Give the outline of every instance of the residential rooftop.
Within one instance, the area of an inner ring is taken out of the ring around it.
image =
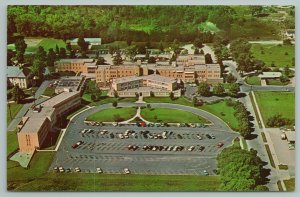
[[[17,66],[7,66],[7,77],[10,78],[17,78],[22,77],[22,78],[26,77],[23,71]]]

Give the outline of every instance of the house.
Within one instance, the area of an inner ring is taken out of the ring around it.
[[[28,76],[28,73],[30,72],[27,72],[23,69],[22,69],[17,66],[7,66],[7,77],[9,85],[17,85],[21,88],[23,89],[27,89],[29,87],[30,83]]]

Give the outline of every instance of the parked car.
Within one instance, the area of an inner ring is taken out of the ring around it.
[[[78,167],[77,167],[73,170],[76,172],[81,172],[81,169]]]
[[[203,174],[206,176],[210,175],[209,174],[207,170],[203,170]]]
[[[218,148],[221,148],[224,144],[225,143],[219,142],[217,145]]]
[[[77,143],[76,143],[72,145],[72,148],[75,149],[79,146]]]
[[[100,168],[96,168],[97,173],[103,173],[103,170]]]
[[[202,140],[202,136],[199,134],[196,135],[199,140]]]
[[[202,151],[206,148],[204,146],[200,146],[199,151],[203,152]]]
[[[188,149],[188,151],[193,151],[195,148],[195,146],[190,146]]]
[[[126,174],[130,174],[130,170],[128,168],[124,168],[124,173]]]
[[[205,135],[208,139],[212,139],[211,135],[207,134]]]
[[[63,167],[60,167],[58,168],[59,172],[64,172],[65,171]]]
[[[84,129],[80,132],[83,133],[87,133],[88,131],[88,129]]]

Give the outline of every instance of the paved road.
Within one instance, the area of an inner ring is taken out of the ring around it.
[[[17,125],[21,120],[24,115],[25,115],[28,110],[33,104],[34,103],[26,103],[28,104],[24,104],[20,111],[18,113],[14,118],[9,125],[7,130],[10,131],[14,131],[16,129]],[[35,98],[38,99],[43,93],[48,86],[50,82],[51,81],[44,81],[41,85],[37,90],[35,94]],[[39,102],[39,100],[38,100],[35,102]]]
[[[288,91],[293,92],[295,91],[295,87],[287,86],[265,86],[249,85],[245,83],[242,77],[240,77],[240,76],[236,70],[236,62],[229,60],[231,61],[223,61],[223,64],[229,67],[226,69],[229,70],[237,79],[237,83],[239,83],[241,84],[240,89],[241,87],[241,92],[259,91]]]
[[[214,124],[206,128],[170,127],[139,127],[131,125],[126,125],[114,127],[108,125],[101,127],[85,125],[83,122],[86,117],[94,112],[112,107],[111,104],[105,104],[85,111],[73,118],[66,131],[66,133],[50,168],[50,172],[56,166],[62,166],[65,168],[72,168],[79,167],[85,172],[95,172],[96,167],[101,167],[105,173],[122,173],[123,168],[129,168],[132,173],[141,174],[181,174],[202,175],[203,170],[207,170],[211,175],[216,167],[216,155],[225,147],[230,146],[233,139],[240,135],[231,131],[228,126],[216,117],[204,111],[190,107],[172,104],[167,104],[151,103],[151,107],[160,107],[186,110],[204,117]],[[184,146],[184,150],[180,151],[169,151],[165,150],[157,151],[145,151],[140,148],[145,145],[162,146]],[[170,133],[167,139],[150,139],[140,134],[141,130],[147,130],[151,133],[161,133],[166,130]],[[131,136],[127,139],[120,139],[117,134],[124,133],[126,129],[134,130],[137,136]],[[147,104],[125,103],[119,103],[119,107],[144,106]],[[85,143],[76,149],[72,149],[70,146],[80,140]],[[83,134],[79,132],[84,128],[88,129],[91,128],[95,130],[93,133]],[[130,151],[125,148],[130,144],[140,147],[135,151]],[[209,139],[204,135],[210,133],[215,135],[215,139]],[[223,142],[224,146],[220,148],[215,147],[218,142]],[[108,130],[109,134],[99,134],[102,129]],[[195,146],[195,150],[191,151],[186,150],[191,146]],[[199,151],[200,145],[205,147],[204,151]],[[203,139],[199,140],[196,135],[201,135]],[[113,138],[109,135],[113,134]]]

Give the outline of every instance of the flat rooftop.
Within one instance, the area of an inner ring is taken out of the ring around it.
[[[263,72],[262,74],[258,75],[258,77],[263,78],[278,78],[282,76],[282,73],[280,72]]]
[[[94,61],[94,59],[60,59],[60,60],[56,62],[58,63],[93,63]]]
[[[77,94],[79,94],[79,92],[75,91],[77,92],[63,92],[49,99],[42,103],[41,102],[41,106],[46,107],[56,107],[54,106],[64,101]]]

